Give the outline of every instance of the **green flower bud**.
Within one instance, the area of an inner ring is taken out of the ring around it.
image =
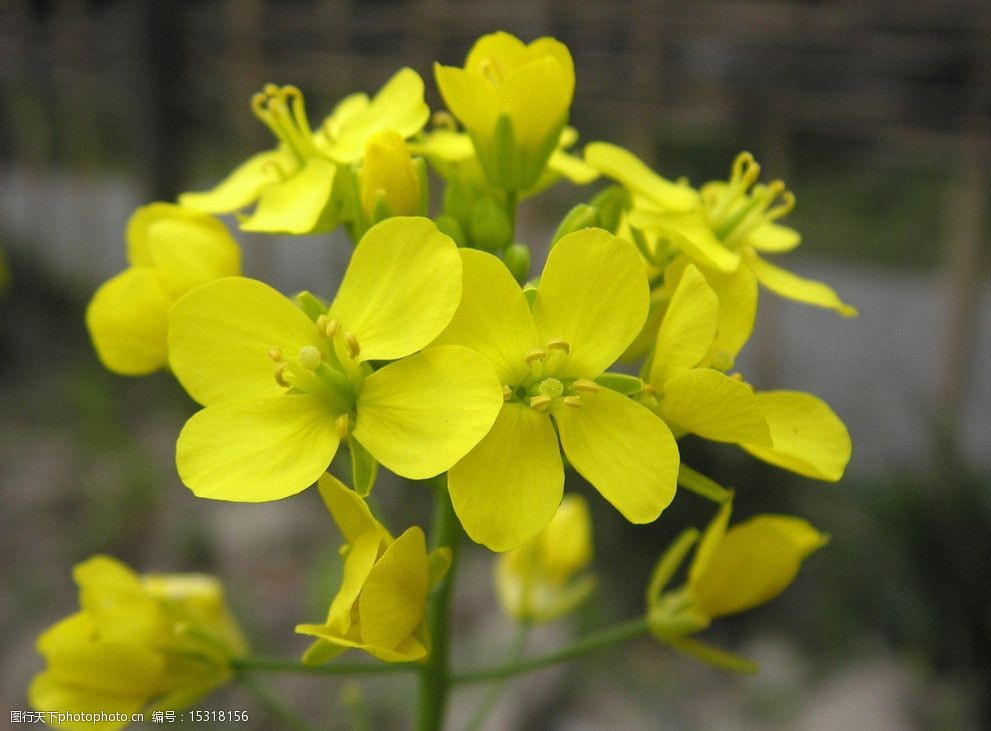
[[[529,248],[525,244],[519,243],[514,243],[507,247],[503,255],[503,260],[509,270],[517,281],[521,283],[525,281],[529,274],[531,259]]]
[[[472,247],[495,253],[512,243],[513,233],[513,226],[504,208],[494,197],[486,195],[476,200],[471,216],[469,228]]]

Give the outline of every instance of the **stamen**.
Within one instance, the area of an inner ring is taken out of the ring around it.
[[[341,323],[336,319],[332,319],[327,323],[325,333],[328,338],[333,338],[340,331],[341,327]]]
[[[513,395],[513,390],[507,385],[503,385],[503,397],[504,401],[510,401]]]
[[[571,388],[574,391],[589,393],[597,393],[600,389],[599,385],[588,379],[580,378],[574,381]]]
[[[275,381],[280,386],[287,389],[292,387],[291,383],[284,377],[290,366],[286,363],[281,363],[275,368],[274,375]]]
[[[582,400],[580,396],[566,396],[563,400],[567,406],[576,408],[582,406]]]
[[[357,358],[360,352],[360,346],[354,334],[350,332],[344,332],[343,338],[348,350],[349,355],[352,359]]]
[[[307,370],[313,372],[317,370],[323,362],[323,356],[319,349],[312,345],[308,345],[301,348],[298,359],[301,366]]]
[[[433,128],[445,129],[453,131],[457,131],[457,124],[453,116],[449,113],[443,110],[438,110],[432,115],[431,120]]]
[[[556,350],[563,351],[566,355],[570,354],[570,345],[567,341],[561,340],[553,340],[547,343],[547,350]]]
[[[349,416],[346,414],[341,414],[335,421],[335,425],[339,438],[342,440],[346,439],[350,431]]]
[[[641,390],[642,393],[646,395],[656,395],[657,392],[654,386],[650,384],[645,384]]]
[[[283,355],[281,351],[277,346],[274,346],[268,351],[268,355],[271,360],[277,363],[283,362]]]
[[[315,324],[320,335],[325,335],[328,322],[326,315],[322,314],[315,319]]]
[[[496,62],[491,57],[486,57],[481,62],[479,66],[479,70],[484,77],[494,85],[499,85],[502,81],[502,74]]]
[[[527,353],[524,357],[524,361],[527,365],[531,365],[535,362],[540,361],[547,357],[547,353],[543,350],[537,349]]]
[[[742,374],[738,372],[736,372],[727,375],[731,379],[740,382],[745,382]]]
[[[533,409],[539,412],[544,412],[549,407],[553,400],[550,396],[544,395],[537,395],[529,399],[529,406]]]

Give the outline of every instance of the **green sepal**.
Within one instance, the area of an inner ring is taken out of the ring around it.
[[[295,304],[304,312],[310,320],[315,322],[317,318],[327,313],[328,306],[320,299],[308,291],[304,290],[296,295],[294,299]]]
[[[532,310],[539,286],[539,277],[538,279],[530,281],[523,285],[522,290],[525,299],[529,308]]]
[[[625,187],[614,185],[606,188],[593,198],[589,205],[598,211],[598,226],[615,234],[619,226],[622,215],[630,206],[630,199]]]
[[[444,578],[452,563],[453,554],[450,548],[445,546],[434,549],[427,555],[429,586],[431,590]]]
[[[731,500],[733,496],[733,491],[723,487],[710,478],[690,468],[682,462],[679,466],[679,471],[677,481],[678,485],[721,505]]]
[[[683,531],[673,543],[664,552],[653,569],[646,593],[646,600],[649,606],[655,604],[658,600],[661,593],[670,582],[676,572],[683,562],[689,550],[693,547],[700,537],[700,532],[694,528],[690,528]]]
[[[621,373],[611,372],[605,372],[595,379],[596,383],[619,393],[625,396],[630,396],[643,390],[644,386],[643,380],[636,376]]]
[[[473,207],[469,226],[470,242],[473,247],[492,253],[500,251],[512,243],[513,233],[513,225],[504,207],[494,196],[484,195],[477,198]]]
[[[350,434],[347,438],[351,461],[353,490],[362,497],[367,497],[372,489],[377,475],[378,463],[372,455]]]
[[[595,208],[586,204],[580,203],[573,207],[565,216],[557,228],[551,240],[552,247],[559,239],[568,234],[583,229],[599,226],[599,217]]]
[[[449,178],[443,196],[443,207],[444,213],[456,219],[464,229],[470,220],[475,199],[475,195],[471,187],[459,178]]]
[[[667,644],[678,651],[696,658],[715,668],[740,674],[755,674],[759,668],[758,664],[750,659],[708,644],[692,638],[684,637],[679,637],[666,640]]]
[[[524,282],[529,274],[531,259],[529,247],[521,243],[514,243],[507,247],[503,255],[503,261],[517,282]]]

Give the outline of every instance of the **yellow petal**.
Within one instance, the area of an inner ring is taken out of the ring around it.
[[[718,298],[697,268],[689,265],[682,275],[659,328],[650,373],[650,383],[661,392],[664,388],[664,384],[675,374],[692,368],[700,362],[709,350],[716,333],[719,307]]]
[[[353,610],[383,546],[375,531],[360,534],[352,541],[345,560],[341,585],[330,606],[325,632],[328,637],[336,635],[342,637],[349,633],[353,623],[357,618]]]
[[[595,377],[615,362],[639,332],[647,316],[649,303],[649,289],[642,259],[632,244],[601,229],[585,229],[564,236],[553,247],[548,257],[533,306],[533,318],[542,344],[558,339],[570,344],[570,353],[559,373],[563,376]]]
[[[773,222],[765,222],[754,229],[746,236],[744,243],[760,251],[773,252],[786,252],[795,248],[802,241],[799,233],[793,229]]]
[[[507,70],[520,64],[527,56],[527,46],[519,39],[513,35],[504,31],[498,31],[482,36],[475,41],[466,58],[464,69],[484,77],[487,65],[497,65],[499,74],[504,74]]]
[[[444,345],[431,348],[383,367],[366,378],[358,400],[354,437],[382,464],[395,473],[413,479],[425,479],[447,470],[477,444],[490,429],[503,403],[501,385],[489,362],[473,351],[457,345]]]
[[[733,272],[740,266],[741,258],[739,254],[727,248],[715,235],[703,212],[698,209],[689,212],[656,214],[647,212],[635,211],[630,215],[630,222],[633,226],[658,233],[669,238],[687,256],[700,266],[711,267],[723,272]]]
[[[290,175],[284,180],[267,186],[261,190],[256,210],[241,223],[241,230],[259,232],[282,232],[294,234],[305,234],[332,228],[327,222],[333,204],[332,195],[336,166],[331,162],[318,156],[307,159],[303,167]]]
[[[79,693],[84,701],[86,691],[99,695],[126,696],[148,700],[163,690],[164,657],[150,648],[118,642],[101,642],[91,639],[86,642],[64,647],[48,655],[48,683],[42,683],[50,693],[57,691],[58,686]],[[46,709],[56,711],[69,709],[50,707]]]
[[[257,199],[261,190],[280,181],[284,173],[295,170],[297,164],[291,152],[287,149],[281,148],[256,154],[240,165],[226,178],[210,191],[185,193],[179,196],[179,204],[184,207],[208,213],[229,213],[246,207]]]
[[[851,455],[851,440],[844,424],[828,405],[811,394],[791,391],[770,391],[756,393],[756,400],[764,412],[770,429],[773,447],[764,447],[749,443],[741,443],[742,447],[759,459],[808,477],[834,482],[841,478]]]
[[[124,375],[144,375],[162,368],[167,362],[167,313],[171,300],[151,267],[132,267],[109,280],[97,290],[87,308],[86,322],[94,347],[101,362],[111,371]]]
[[[361,534],[369,532],[375,533],[387,543],[393,540],[391,535],[373,516],[365,500],[354,491],[346,486],[333,475],[326,473],[319,478],[318,489],[323,500],[346,541],[352,544]]]
[[[659,405],[659,414],[666,422],[710,440],[723,442],[772,445],[767,421],[751,387],[718,371],[706,368],[688,370],[673,376],[664,384],[664,392]]]
[[[812,526],[797,518],[778,517],[779,521],[751,520],[735,526],[726,532],[703,572],[691,579],[690,589],[698,606],[712,618],[742,611],[766,602],[778,595],[794,580],[802,560],[810,552],[806,539]],[[791,528],[797,526],[798,541],[793,538]]]
[[[539,535],[542,570],[547,578],[552,583],[562,584],[588,564],[592,558],[592,536],[591,519],[586,500],[580,495],[572,493],[564,497],[553,519]]]
[[[519,403],[505,403],[491,430],[477,446],[449,471],[448,484],[454,508],[469,537],[495,551],[506,551],[516,548],[534,536],[551,521],[561,501],[564,481],[564,474],[557,438],[549,417]]]
[[[534,153],[546,145],[548,134],[555,134],[566,123],[573,89],[573,75],[570,81],[557,59],[549,56],[534,60],[512,70],[504,80],[499,89],[503,112],[507,113],[512,121],[515,141],[522,148]]]
[[[446,106],[471,134],[483,144],[492,136],[500,110],[499,100],[495,87],[483,77],[460,68],[445,66],[435,63],[434,69],[437,85]]]
[[[397,538],[374,565],[363,587],[358,604],[362,639],[366,644],[392,650],[410,636],[420,623],[424,621],[428,583],[428,575],[425,538],[422,530],[414,525]]]
[[[281,395],[284,389],[277,384],[273,376],[275,364],[268,353],[275,347],[288,357],[296,357],[302,347],[319,343],[315,326],[292,302],[264,283],[252,279],[233,277],[214,281],[192,290],[176,301],[169,313],[169,361],[175,375],[192,397],[203,405],[219,401]]]
[[[532,316],[521,289],[501,260],[488,253],[471,249],[459,249],[463,264],[463,294],[456,313],[447,327],[438,337],[434,344],[456,344],[463,345],[481,354],[492,363],[502,384],[519,384],[528,373],[528,367],[524,361],[524,356],[538,347],[537,335]]]
[[[857,309],[842,302],[833,289],[823,283],[801,277],[770,263],[755,254],[747,256],[747,263],[761,284],[782,297],[812,305],[834,310],[845,317],[851,317],[857,314]]]
[[[198,497],[244,502],[260,502],[280,499],[300,492],[315,482],[326,469],[337,450],[339,439],[334,416],[319,400],[310,395],[291,395],[241,401],[228,401],[205,408],[189,419],[178,437],[176,461],[180,478]]]
[[[376,94],[369,103],[359,110],[344,110],[350,112],[336,131],[336,139],[328,152],[336,162],[345,163],[361,159],[366,141],[375,134],[385,129],[394,130],[404,138],[410,137],[422,129],[430,114],[429,109],[423,99],[424,85],[420,76],[410,68],[403,68],[397,72]]]
[[[452,240],[438,230],[431,220],[419,217],[392,217],[368,229],[356,248],[328,316],[339,321],[345,331],[353,333],[360,347],[360,360],[391,360],[415,352],[430,343],[449,323],[461,298],[461,259]]]
[[[736,271],[729,273],[708,269],[703,272],[708,283],[716,293],[719,300],[719,313],[717,330],[705,362],[720,365],[731,364],[751,335],[756,315],[758,299],[758,290],[756,278],[748,267],[739,267]]]
[[[701,537],[689,570],[688,581],[690,585],[698,582],[708,569],[722,541],[727,529],[732,509],[732,501],[726,501],[722,506],[706,528]]]
[[[641,405],[608,389],[600,389],[597,393],[583,394],[581,407],[561,406],[554,413],[564,451],[571,465],[632,523],[648,523],[656,519],[674,497],[679,463],[678,447],[667,426],[657,416]]]
[[[195,220],[176,217],[163,217],[151,223],[146,233],[150,257],[163,285],[174,299],[194,287],[218,278],[240,275],[240,249],[223,224],[214,218],[204,215]]]
[[[591,142],[584,149],[585,162],[634,191],[645,196],[663,209],[673,211],[687,211],[696,208],[700,204],[699,193],[688,186],[676,184],[658,175],[633,154],[621,147],[605,142]]]

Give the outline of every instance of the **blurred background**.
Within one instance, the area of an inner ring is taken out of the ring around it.
[[[991,724],[991,297],[988,286],[991,149],[991,4],[977,0],[896,2],[727,0],[700,3],[521,0],[213,1],[15,1],[0,4],[0,250],[6,262],[0,316],[0,711],[27,709],[25,689],[42,664],[33,647],[36,634],[77,607],[70,567],[95,552],[111,553],[141,571],[207,571],[221,576],[257,653],[294,658],[308,643],[291,631],[297,622],[322,620],[337,579],[337,535],[313,490],[276,504],[240,505],[197,500],[176,479],[174,439],[195,406],[167,374],[128,380],[102,370],[89,344],[82,313],[95,287],[124,267],[123,226],[136,206],[211,185],[249,154],[272,145],[267,131],[251,114],[247,100],[268,81],[302,88],[314,123],[352,90],[372,92],[404,64],[424,75],[431,109],[441,106],[431,74],[433,60],[460,66],[475,37],[501,28],[527,40],[550,34],[571,47],[578,75],[572,119],[584,142],[603,138],[631,148],[669,178],[723,179],[736,152],[750,149],[771,178],[784,178],[799,200],[787,222],[805,235],[799,252],[779,260],[800,273],[829,282],[861,315],[851,321],[763,293],[754,337],[740,368],[757,387],[807,389],[828,401],[850,428],[855,454],[840,484],[816,483],[763,465],[728,446],[683,440],[686,462],[737,488],[737,518],[767,511],[797,513],[832,535],[832,544],[809,560],[795,585],[770,606],[718,622],[706,639],[759,660],[763,670],[754,678],[729,677],[645,640],[510,683],[486,729],[977,729]],[[684,493],[654,526],[632,527],[592,492],[600,592],[579,616],[533,634],[534,652],[641,613],[649,568],[683,526],[707,522],[713,507]],[[363,696],[373,728],[405,728],[416,692],[412,681],[263,677],[304,716],[328,728],[349,728],[347,707]],[[343,236],[290,239],[241,235],[247,272],[285,290],[332,294],[350,252]],[[461,669],[499,663],[511,631],[493,604],[490,554],[470,548],[458,576],[455,662]],[[539,249],[567,208],[594,193],[560,184],[522,210],[522,238]],[[429,520],[425,487],[384,483],[375,492],[396,530]],[[279,728],[244,690],[235,687],[203,701],[202,708],[252,711],[248,728]],[[473,687],[455,695],[450,728],[464,725],[483,689]]]

